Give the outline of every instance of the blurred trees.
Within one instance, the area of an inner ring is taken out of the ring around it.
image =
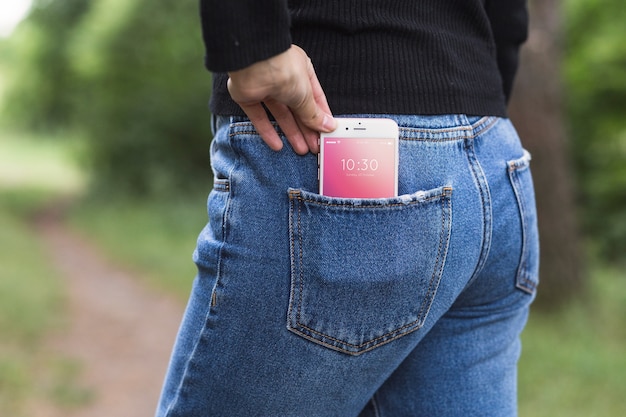
[[[605,260],[626,261],[626,22],[626,9],[621,0],[568,0],[567,4],[565,50],[566,107],[573,146],[573,153],[579,187],[579,196],[584,230],[592,239],[595,256]]]
[[[196,3],[184,1],[156,4],[151,0],[99,0],[94,2],[88,14],[77,29],[78,37],[72,51],[74,63],[81,82],[81,105],[77,107],[77,116],[85,132],[92,142],[95,169],[102,181],[135,193],[152,193],[189,187],[199,183],[205,184],[208,172],[209,116],[207,108],[210,78],[203,66],[203,49],[199,32]],[[111,9],[119,9],[119,15],[113,18]]]
[[[8,70],[11,82],[2,111],[5,121],[15,126],[30,129],[42,130],[65,125],[69,122],[72,111],[71,92],[74,88],[74,80],[69,67],[70,63],[67,54],[67,45],[74,33],[73,29],[87,10],[89,3],[82,0],[72,0],[56,1],[36,0],[27,21],[22,24],[13,39],[12,47],[7,58],[12,62]]]
[[[207,185],[210,174],[207,149],[210,138],[210,119],[207,106],[210,89],[210,76],[203,67],[203,51],[195,2],[156,3],[149,0],[38,0],[31,15],[14,36],[12,58],[18,67],[6,98],[6,113],[14,124],[36,129],[77,129],[89,142],[88,167],[93,173],[95,192],[145,195],[196,188]]]

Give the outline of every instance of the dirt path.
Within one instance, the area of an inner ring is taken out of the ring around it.
[[[181,303],[171,297],[142,286],[140,280],[105,259],[94,246],[79,236],[66,229],[53,212],[38,219],[36,225],[52,260],[65,279],[69,325],[63,332],[52,337],[49,348],[67,357],[75,359],[82,365],[78,383],[95,394],[93,400],[82,408],[57,410],[51,405],[38,405],[34,413],[38,417],[148,417],[153,416],[171,348],[183,311]]]

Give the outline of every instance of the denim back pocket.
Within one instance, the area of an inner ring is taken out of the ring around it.
[[[508,162],[508,170],[509,176],[517,201],[520,213],[522,228],[522,250],[516,278],[516,284],[517,288],[530,294],[534,294],[538,285],[539,267],[539,243],[537,225],[537,217],[534,196],[534,191],[530,167],[531,154],[524,150],[524,155],[520,158]]]
[[[422,326],[435,296],[443,270],[451,231],[451,187],[442,187],[389,199],[350,199],[332,198],[296,189],[289,189],[290,208],[289,212],[291,255],[291,288],[288,322],[289,330],[307,339],[338,351],[353,355],[361,354],[416,330]]]

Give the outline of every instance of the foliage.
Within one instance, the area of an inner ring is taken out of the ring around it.
[[[196,4],[192,2],[157,3],[147,0],[96,0],[90,3],[79,0],[39,0],[33,12],[16,33],[5,59],[15,64],[8,69],[11,82],[5,100],[5,122],[33,129],[77,129],[89,142],[87,165],[92,172],[94,193],[143,195],[195,189],[198,183],[205,185],[211,173],[208,168],[209,116],[206,107],[209,94],[210,77],[202,65],[203,53]]]
[[[0,236],[0,266],[0,334],[9,335],[4,341],[11,340],[20,343],[32,344],[38,340],[42,333],[50,324],[54,316],[53,312],[59,305],[60,285],[45,263],[33,262],[33,259],[44,260],[43,249],[23,223],[21,217],[32,212],[32,207],[49,198],[49,194],[38,192],[29,193],[22,191],[1,191],[0,196],[0,227],[3,232]],[[24,266],[29,266],[30,270],[25,273]]]
[[[181,197],[177,194],[140,201],[133,199],[118,199],[104,202],[93,198],[74,207],[71,214],[71,225],[81,231],[93,237],[112,259],[142,273],[152,286],[162,289],[174,294],[182,301],[187,300],[196,268],[191,259],[197,236],[206,222],[206,213],[204,199],[200,197]]]
[[[61,288],[49,265],[45,260],[43,249],[31,230],[24,224],[23,213],[31,211],[33,206],[41,203],[47,197],[39,193],[10,192],[2,191],[0,195],[0,256],[0,415],[23,416],[25,401],[39,388],[39,380],[50,358],[43,358],[38,344],[48,331],[58,325],[60,317]]]
[[[65,125],[70,122],[72,111],[72,93],[75,88],[73,75],[69,67],[66,46],[76,24],[86,12],[89,3],[82,0],[65,0],[61,1],[35,0],[32,10],[27,20],[19,26],[5,52],[4,61],[11,64],[6,70],[10,81],[2,108],[3,120],[5,124],[28,129],[45,130]]]
[[[622,415],[626,407],[626,381],[623,376],[626,372],[626,357],[623,353],[626,345],[626,329],[623,324],[623,318],[626,313],[626,277],[623,270],[595,267],[589,283],[590,295],[585,303],[573,303],[554,315],[532,313],[527,327],[522,336],[523,346],[519,369],[519,390],[520,416],[533,417],[552,417],[556,416],[583,417],[595,416],[600,417]]]
[[[567,110],[579,188],[585,231],[594,239],[599,257],[611,260],[623,259],[626,252],[626,175],[626,75],[626,45],[623,41],[626,37],[626,10],[619,0],[567,0],[566,5],[566,28],[565,75],[567,98]]]
[[[160,194],[172,190],[191,189],[199,182],[204,185],[209,174],[208,163],[209,118],[207,108],[209,75],[202,66],[202,51],[195,4],[191,2],[175,2],[159,7],[149,0],[135,0],[132,7],[124,0],[97,0],[77,30],[71,49],[73,65],[81,81],[77,115],[81,127],[91,144],[91,165],[95,172],[100,191],[108,193],[121,191],[130,194]]]
[[[77,160],[84,151],[80,138],[70,137],[66,134],[60,136],[47,134],[44,139],[38,135],[24,132],[13,132],[1,130],[0,135],[0,187],[6,189],[29,189],[48,190],[68,194],[80,192],[84,189],[86,181],[84,173],[79,170]]]
[[[86,404],[93,399],[93,392],[80,382],[82,363],[49,346],[48,338],[66,325],[65,301],[63,284],[34,225],[43,218],[42,211],[48,214],[60,212],[76,193],[80,192],[84,181],[70,158],[76,151],[73,142],[52,137],[43,139],[31,134],[0,131],[0,246],[0,342],[0,416],[25,417],[41,407],[53,406],[62,410],[69,410]]]

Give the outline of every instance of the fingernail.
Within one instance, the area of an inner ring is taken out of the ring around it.
[[[328,115],[324,115],[323,121],[322,124],[323,128],[329,131],[332,131],[336,129],[337,125],[337,123],[335,119]]]

